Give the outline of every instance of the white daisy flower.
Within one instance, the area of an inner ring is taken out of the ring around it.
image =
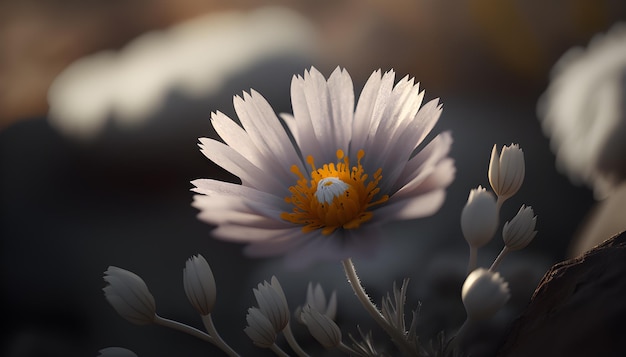
[[[301,267],[318,260],[337,260],[371,254],[384,233],[379,228],[386,222],[418,218],[434,214],[444,202],[445,188],[453,181],[455,170],[453,160],[447,156],[452,142],[451,135],[444,131],[422,148],[421,144],[437,122],[442,108],[437,99],[430,101],[420,109],[424,94],[412,78],[406,77],[394,85],[395,72],[375,71],[367,81],[356,106],[352,80],[347,71],[337,68],[327,80],[314,68],[300,76],[294,76],[291,87],[293,115],[283,114],[283,124],[265,99],[254,90],[234,98],[234,107],[242,126],[220,112],[212,113],[211,122],[223,142],[207,138],[199,139],[203,155],[241,179],[241,185],[209,179],[194,180],[194,206],[200,210],[199,218],[218,227],[211,232],[217,238],[230,241],[248,243],[245,252],[252,256],[285,255],[288,265]]]
[[[626,37],[626,23],[617,23],[605,34],[595,36],[590,42],[586,49],[575,47],[566,52],[553,67],[550,84],[538,103],[538,114],[545,132],[550,138],[552,150],[556,153],[557,167],[566,173],[573,182],[586,184],[593,188],[596,198],[601,199],[608,197],[613,189],[626,179],[626,145],[624,139],[626,135]]]

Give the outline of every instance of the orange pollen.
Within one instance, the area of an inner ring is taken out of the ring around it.
[[[361,160],[366,153],[360,149],[357,154],[357,165],[351,167],[349,158],[345,156],[343,150],[337,150],[336,155],[338,160],[336,164],[332,163],[325,164],[320,168],[316,168],[312,155],[307,157],[307,163],[312,167],[310,180],[303,174],[296,165],[291,166],[291,171],[299,177],[297,183],[289,188],[292,195],[284,200],[294,206],[291,213],[285,212],[281,213],[281,218],[292,223],[303,225],[302,232],[309,232],[314,230],[321,229],[324,235],[329,235],[339,228],[350,229],[358,228],[361,224],[370,220],[374,214],[368,208],[388,201],[389,195],[384,195],[374,201],[374,197],[381,191],[378,185],[382,177],[382,169],[378,169],[370,181],[361,164]]]

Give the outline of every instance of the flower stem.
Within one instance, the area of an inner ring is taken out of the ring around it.
[[[467,275],[468,275],[476,268],[478,248],[471,245],[470,244],[469,262],[468,260]]]
[[[464,322],[455,335],[452,340],[452,344],[458,349],[460,348],[462,349],[465,345],[465,336],[470,324],[470,321],[468,316]]]
[[[289,357],[289,355],[285,352],[277,345],[274,342],[270,348],[277,356],[282,357]]]
[[[342,341],[337,347],[339,350],[351,356],[358,355],[357,351],[356,351],[344,343]]]
[[[215,343],[214,338],[207,334],[197,329],[192,327],[170,319],[164,318],[158,315],[155,315],[154,323],[159,325],[177,330],[211,343]]]
[[[292,332],[291,327],[289,322],[288,322],[285,329],[284,328],[283,332],[287,341],[289,345],[299,357],[309,357],[309,356],[301,347],[296,340]]]
[[[510,251],[506,245],[505,245],[496,258],[489,269],[489,271],[493,272],[496,271],[497,268],[503,259]]]
[[[212,343],[218,347],[223,351],[230,357],[239,357],[238,353],[233,350],[221,337],[216,329],[214,324],[212,320],[211,314],[201,316],[203,323],[206,329],[209,334],[213,339]]]
[[[360,302],[366,310],[391,338],[392,340],[405,355],[417,355],[414,348],[406,339],[404,333],[397,330],[388,322],[377,307],[373,303],[365,291],[356,272],[354,265],[351,258],[345,258],[342,262],[348,281]]]
[[[496,201],[497,211],[498,212],[500,212],[500,210],[504,202],[507,198],[503,198],[502,196],[498,196]]]

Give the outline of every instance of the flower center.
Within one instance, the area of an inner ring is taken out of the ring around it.
[[[294,207],[291,213],[285,212],[281,213],[281,218],[290,222],[303,225],[302,231],[309,232],[321,228],[324,235],[329,235],[338,228],[351,229],[358,228],[361,224],[370,220],[374,214],[367,210],[373,206],[388,201],[388,195],[383,196],[377,200],[373,200],[380,190],[378,184],[382,177],[382,169],[378,169],[370,181],[361,164],[361,160],[365,154],[363,150],[359,150],[357,157],[357,166],[350,166],[349,158],[345,156],[343,150],[338,150],[336,154],[338,160],[336,164],[332,163],[325,164],[320,168],[316,168],[312,155],[307,157],[307,162],[312,168],[310,178],[305,177],[296,165],[291,166],[291,171],[299,177],[297,184],[288,188],[293,196],[284,198],[286,202],[291,203]]]

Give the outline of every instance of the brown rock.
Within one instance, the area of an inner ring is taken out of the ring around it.
[[[502,357],[527,356],[537,357],[546,356],[626,356],[626,231],[607,240],[579,257],[556,264],[547,272],[537,288],[526,311],[515,321],[498,355]]]

